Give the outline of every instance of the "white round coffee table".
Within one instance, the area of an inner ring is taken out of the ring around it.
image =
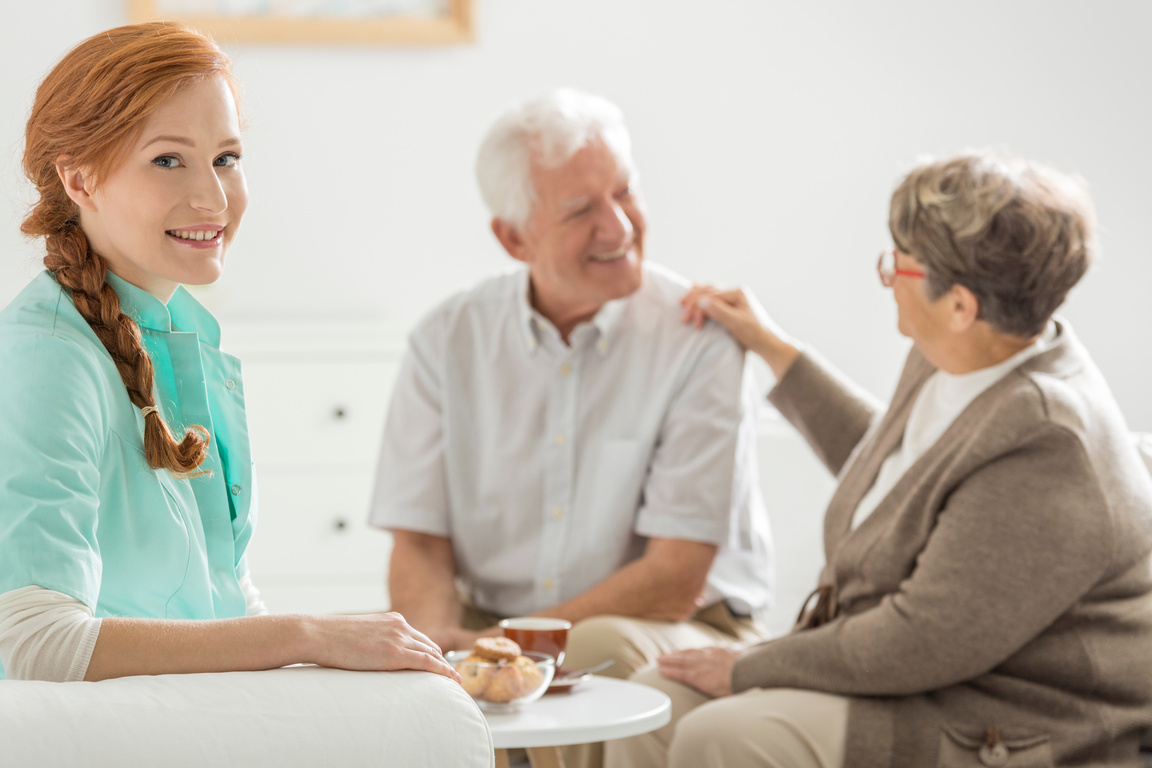
[[[561,765],[557,746],[605,741],[637,735],[658,729],[669,722],[671,715],[671,702],[665,694],[653,688],[637,683],[605,677],[595,676],[570,692],[546,695],[512,713],[484,712],[490,728],[496,753],[496,767],[503,768],[508,765],[507,749],[524,747],[534,768],[550,768]]]

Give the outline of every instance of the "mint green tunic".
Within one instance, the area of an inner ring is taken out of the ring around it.
[[[209,455],[202,468],[212,473],[184,480],[148,467],[143,451],[143,416],[130,401],[113,361],[63,289],[47,271],[34,279],[0,314],[0,594],[32,584],[72,596],[91,608],[95,616],[207,619],[243,616],[247,607],[238,580],[248,572],[244,555],[256,520],[255,488],[239,360],[219,351],[220,331],[214,317],[181,286],[167,304],[112,275],[107,279],[120,296],[123,311],[137,321],[155,369],[157,404],[174,433],[182,436],[186,425],[202,425],[211,435]]]

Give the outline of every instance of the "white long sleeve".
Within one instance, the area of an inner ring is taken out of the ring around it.
[[[8,679],[70,682],[83,680],[99,633],[101,620],[94,617],[88,607],[73,597],[37,586],[29,586],[0,594],[0,659]]]
[[[0,594],[0,662],[8,679],[70,682],[83,680],[98,636],[101,623],[83,603],[67,595],[37,586],[29,586]],[[239,582],[246,601],[246,616],[268,615],[269,611],[247,573]]]
[[[267,615],[271,612],[264,603],[259,591],[254,585],[249,572],[239,579],[239,584],[246,601],[246,616],[256,616]]]

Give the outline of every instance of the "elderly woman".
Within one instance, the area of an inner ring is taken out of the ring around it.
[[[636,677],[668,692],[674,703],[672,724],[653,734],[610,744],[609,765],[735,766],[1138,765],[1138,742],[1152,721],[1152,482],[1141,464],[1109,388],[1068,324],[1052,314],[1088,268],[1093,249],[1093,214],[1089,201],[1068,179],[1035,165],[977,154],[918,166],[892,195],[889,226],[896,247],[880,256],[879,277],[897,301],[900,331],[915,343],[886,412],[818,357],[781,332],[747,292],[697,288],[684,299],[686,322],[717,321],[768,362],[778,379],[769,399],[800,431],[840,483],[825,516],[826,565],[793,633],[746,649],[714,648],[673,653]]]

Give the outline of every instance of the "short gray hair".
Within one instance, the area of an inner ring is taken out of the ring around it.
[[[897,248],[917,258],[926,267],[929,295],[936,300],[956,283],[969,289],[979,300],[979,316],[999,332],[1029,338],[1042,332],[1049,319],[1087,270],[1096,252],[1094,208],[1082,183],[1049,168],[1014,158],[1002,158],[989,153],[972,152],[937,161],[925,160],[904,178],[892,195],[888,225]]]
[[[489,130],[480,147],[476,164],[476,172],[481,194],[492,216],[518,226],[527,224],[537,198],[530,171],[533,160],[545,167],[555,167],[564,163],[585,146],[598,138],[609,148],[620,167],[635,177],[630,138],[620,109],[603,97],[562,87],[517,105],[505,113]]]

